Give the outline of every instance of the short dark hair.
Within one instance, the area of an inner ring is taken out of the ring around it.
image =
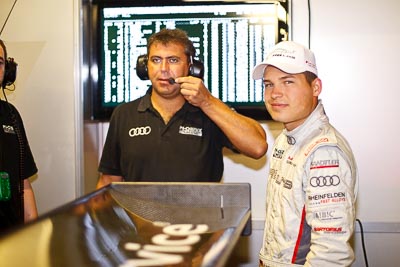
[[[307,72],[304,72],[306,79],[309,84],[310,85],[311,85],[313,81],[317,78],[319,77],[315,74],[309,71],[305,71]]]
[[[169,29],[165,28],[154,34],[149,38],[147,46],[147,51],[149,54],[150,48],[154,43],[159,42],[165,45],[169,43],[174,43],[183,45],[185,50],[185,54],[187,55],[189,61],[192,57],[196,56],[195,55],[195,49],[193,43],[189,38],[186,32],[180,29]]]
[[[5,61],[7,58],[7,50],[5,45],[3,41],[0,39],[0,46],[3,48],[4,56]]]

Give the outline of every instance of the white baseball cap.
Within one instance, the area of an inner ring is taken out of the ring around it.
[[[313,52],[302,45],[291,41],[284,41],[277,44],[267,56],[266,60],[259,64],[254,67],[252,75],[253,79],[256,80],[263,78],[265,68],[269,65],[273,66],[287,73],[291,74],[295,74],[302,73],[308,71],[318,75],[315,59]]]

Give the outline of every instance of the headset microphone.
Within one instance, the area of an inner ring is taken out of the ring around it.
[[[172,77],[168,79],[168,81],[171,85],[176,83],[174,77],[173,79]]]

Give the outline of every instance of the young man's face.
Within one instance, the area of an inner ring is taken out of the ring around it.
[[[305,74],[288,74],[273,66],[267,66],[264,72],[264,82],[265,92],[264,94],[266,107],[271,116],[275,121],[282,122],[287,130],[292,130],[302,124],[315,108],[318,102],[318,96],[321,91],[321,83],[318,78],[313,81],[311,85],[306,80]]]
[[[0,88],[3,82],[5,70],[5,61],[6,61],[3,48],[0,45]]]
[[[148,60],[148,74],[155,92],[165,97],[173,97],[181,93],[179,84],[170,84],[169,79],[178,77],[187,76],[189,72],[189,64],[187,56],[184,52],[184,46],[176,43],[169,43],[165,45],[159,42],[155,42],[149,49]]]

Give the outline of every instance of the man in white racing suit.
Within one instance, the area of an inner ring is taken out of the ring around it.
[[[351,149],[344,137],[330,124],[321,101],[318,97],[322,89],[322,83],[318,76],[314,54],[303,46],[294,42],[285,41],[276,45],[265,61],[254,67],[253,79],[262,79],[265,87],[265,103],[268,111],[274,120],[282,122],[285,128],[278,137],[273,147],[267,188],[266,215],[263,244],[260,253],[260,266],[350,266],[354,259],[354,254],[349,242],[354,231],[358,173],[356,163]]]

